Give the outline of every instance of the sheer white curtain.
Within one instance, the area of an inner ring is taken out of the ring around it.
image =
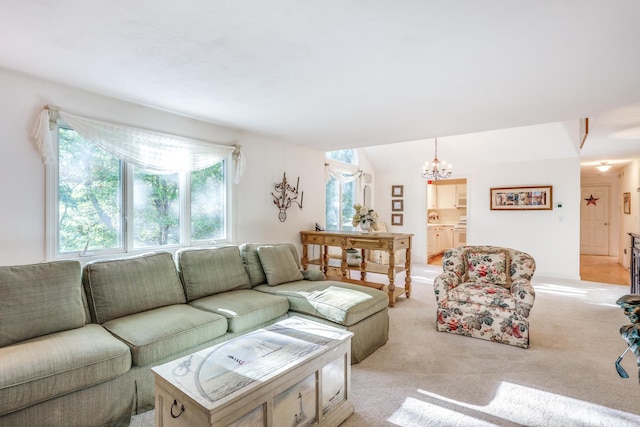
[[[363,171],[359,170],[355,167],[350,167],[347,165],[338,165],[334,163],[325,163],[325,181],[328,182],[332,178],[344,183],[351,182],[355,181],[363,175]]]
[[[235,164],[234,182],[238,183],[244,168],[244,162],[240,145],[221,145],[199,140],[132,127],[124,125],[106,122],[70,114],[52,106],[47,106],[39,115],[33,134],[36,144],[45,164],[55,163],[56,159],[51,138],[51,132],[59,119],[65,122],[84,138],[98,146],[117,158],[134,164],[154,173],[170,173],[202,170],[216,164],[232,153]]]

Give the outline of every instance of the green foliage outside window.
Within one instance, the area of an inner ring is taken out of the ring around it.
[[[60,253],[81,252],[88,243],[87,250],[108,249],[121,247],[121,187],[121,162],[93,144],[88,144],[73,130],[60,127],[59,132],[59,177],[58,182],[59,230],[58,249]]]
[[[226,237],[225,232],[226,195],[225,186],[225,162],[221,162],[207,169],[191,173],[191,238],[196,241],[221,239]]]
[[[95,251],[124,248],[125,230],[123,230],[123,163],[95,145],[86,141],[71,129],[60,127],[58,142],[59,157],[58,194],[58,253],[63,254],[83,251],[88,242],[87,251]],[[180,222],[190,218],[191,241],[212,240],[226,238],[226,213],[225,160],[211,167],[191,174],[191,203],[188,215],[184,215],[186,208],[180,208],[180,174],[154,174],[134,167],[133,186],[133,217],[129,222],[133,227],[133,245],[137,248],[155,247],[182,243],[180,232]]]
[[[326,213],[325,223],[328,230],[353,230],[352,219],[354,211],[353,206],[355,202],[355,182],[343,183],[333,178],[327,183],[325,191]],[[357,164],[356,151],[352,149],[333,151],[326,153],[326,158],[348,164]]]

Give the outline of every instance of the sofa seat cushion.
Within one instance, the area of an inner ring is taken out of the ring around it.
[[[125,342],[131,349],[133,365],[148,365],[158,360],[214,339],[225,334],[227,330],[227,322],[225,318],[216,314],[200,310],[185,304],[176,305],[163,307],[115,319],[103,324],[105,328]]]
[[[79,328],[51,334],[14,345],[0,348],[1,371],[0,380],[0,414],[12,412],[55,397],[110,380],[127,372],[131,366],[131,354],[128,346],[116,338],[99,325],[89,324]]]
[[[479,304],[493,307],[508,308],[515,311],[515,300],[509,290],[500,285],[480,284],[476,282],[465,282],[455,287],[448,292],[447,298],[451,301],[463,302]]]
[[[259,291],[287,297],[290,307],[290,311],[302,313],[329,320],[345,326],[349,326],[357,323],[373,314],[386,309],[389,303],[388,296],[385,292],[376,289],[333,281],[296,281],[275,286],[261,285],[254,288]]]
[[[251,290],[236,290],[202,298],[192,302],[191,305],[197,308],[218,314],[225,317],[228,322],[228,331],[235,333],[251,330],[262,324],[274,320],[287,313],[289,309],[289,303],[287,298],[283,296],[273,295]]]
[[[75,261],[60,261],[28,265],[0,267],[0,347],[48,334],[82,327],[87,321],[83,299],[80,262]]]

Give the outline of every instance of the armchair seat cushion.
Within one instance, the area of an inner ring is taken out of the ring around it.
[[[448,300],[460,302],[475,303],[487,306],[507,308],[515,311],[515,300],[508,289],[500,285],[492,285],[480,284],[473,282],[466,282],[455,287],[448,292]]]
[[[524,348],[528,348],[529,342],[529,323],[527,319],[510,310],[499,308],[489,309],[485,306],[478,304],[468,304],[456,302],[450,302],[438,308],[436,325],[438,331],[452,333],[510,345]]]

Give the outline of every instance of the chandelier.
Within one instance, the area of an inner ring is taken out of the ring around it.
[[[595,166],[596,169],[603,173],[608,171],[608,170],[613,166],[607,163],[609,162],[601,162],[599,165]]]
[[[435,138],[435,155],[433,160],[430,165],[427,161],[423,167],[422,176],[424,178],[436,180],[441,179],[445,179],[451,176],[452,170],[452,165],[450,164],[446,165],[446,162],[439,160],[437,154],[437,138]]]

